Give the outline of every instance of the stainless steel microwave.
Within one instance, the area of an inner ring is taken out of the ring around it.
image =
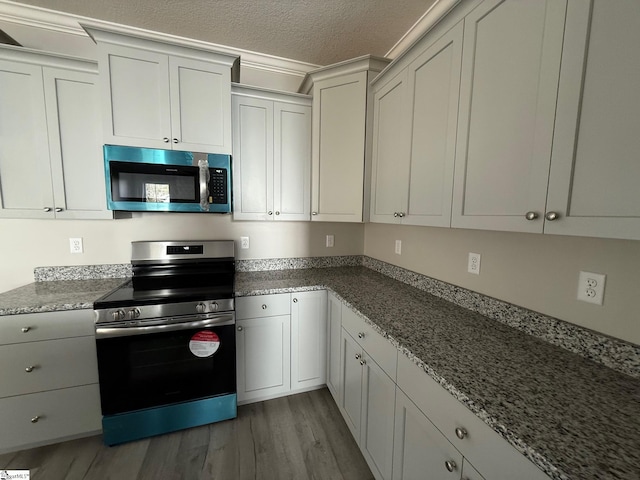
[[[231,159],[229,155],[213,154],[108,145],[103,146],[108,209],[112,210],[129,211],[163,211],[186,212],[231,213]]]

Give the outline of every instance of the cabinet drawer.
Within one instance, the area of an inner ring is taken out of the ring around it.
[[[236,319],[254,318],[283,315],[290,315],[290,293],[284,294],[280,294],[240,297],[236,299]]]
[[[0,399],[0,429],[3,433],[0,437],[0,451],[17,450],[21,447],[36,443],[41,444],[60,438],[99,431],[101,427],[101,414],[98,384],[84,386]],[[32,421],[37,417],[37,421]]]
[[[10,315],[0,317],[0,345],[63,338],[95,335],[93,310],[84,310],[76,310]]]
[[[391,378],[395,381],[396,377],[397,353],[397,349],[377,332],[352,310],[343,304],[342,309],[342,326]]]
[[[95,338],[91,336],[8,345],[0,346],[0,365],[4,366],[0,371],[0,398],[94,383],[98,382]]]
[[[397,385],[445,436],[482,474],[485,478],[502,479],[525,478],[529,480],[538,480],[549,479],[544,473],[460,402],[404,355],[399,355]],[[466,432],[462,440],[456,434],[457,427]]]

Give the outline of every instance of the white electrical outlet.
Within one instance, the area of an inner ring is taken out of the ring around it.
[[[241,249],[249,249],[250,246],[249,237],[245,236],[241,237],[240,238],[240,245]]]
[[[70,253],[76,254],[77,253],[83,253],[83,240],[80,236],[80,238],[69,238],[70,246]]]
[[[578,285],[577,299],[582,301],[600,305],[604,304],[603,303],[606,275],[589,272],[580,271]]]
[[[468,257],[468,273],[479,275],[480,273],[481,254],[469,252]]]
[[[401,255],[402,245],[402,241],[400,240],[395,240],[395,254]]]
[[[334,247],[334,235],[326,235],[326,247],[330,248],[333,247]]]

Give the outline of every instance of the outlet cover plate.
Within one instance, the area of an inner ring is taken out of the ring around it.
[[[468,257],[468,273],[478,275],[480,274],[480,270],[481,254],[469,252]]]
[[[606,279],[606,275],[596,273],[580,271],[578,285],[577,299],[582,301],[599,305],[603,305],[604,292]]]
[[[330,234],[328,235],[326,235],[326,246],[327,248],[331,248],[334,247],[334,235]]]
[[[242,236],[244,237],[240,237],[240,248],[243,249],[249,249],[250,244],[248,236]]]
[[[70,253],[75,254],[79,254],[83,253],[83,240],[80,236],[76,238],[69,238],[70,248]]]
[[[402,247],[402,241],[400,240],[395,240],[395,254],[401,255]]]

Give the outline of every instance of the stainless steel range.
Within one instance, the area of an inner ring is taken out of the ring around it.
[[[233,295],[235,272],[234,241],[208,241],[162,242],[132,242],[132,280],[94,303],[104,442],[110,445],[236,417],[235,318]]]

